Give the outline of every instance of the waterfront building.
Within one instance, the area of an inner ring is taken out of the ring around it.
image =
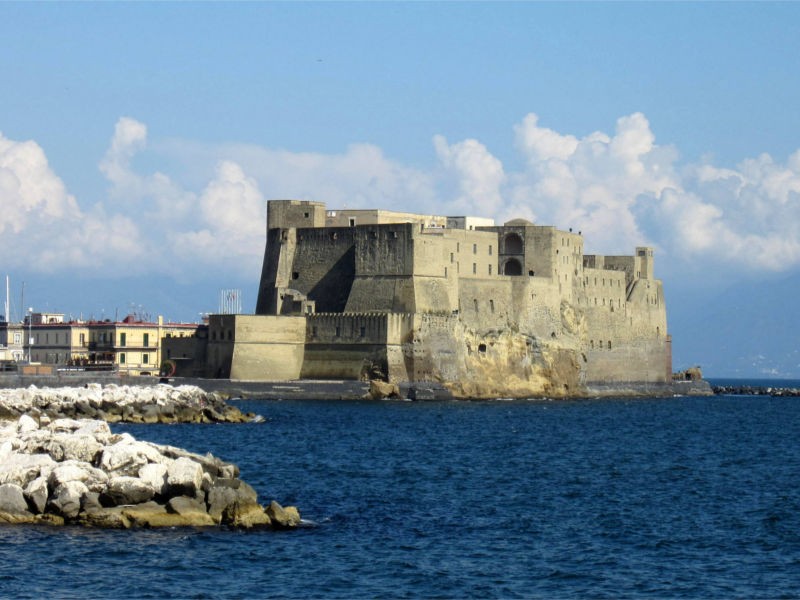
[[[32,362],[63,367],[71,367],[95,370],[115,370],[128,375],[157,375],[162,363],[161,340],[166,337],[191,337],[199,325],[190,323],[166,323],[160,315],[155,323],[130,315],[119,321],[106,320],[98,321],[64,320],[64,315],[55,313],[32,313],[31,318],[30,332],[32,342],[25,352],[29,349]]]
[[[0,364],[0,369],[6,368],[9,363],[22,361],[24,357],[24,332],[22,324],[18,323],[9,323],[4,316],[0,320]]]

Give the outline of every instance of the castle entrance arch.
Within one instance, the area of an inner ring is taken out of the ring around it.
[[[511,231],[503,237],[504,245],[503,254],[523,254],[523,241],[520,235]]]
[[[511,276],[518,276],[522,275],[522,266],[519,260],[515,258],[508,258],[503,264],[503,274]]]

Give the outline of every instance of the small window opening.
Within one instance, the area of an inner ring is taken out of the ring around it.
[[[293,280],[297,280],[299,277],[299,272],[293,272],[292,274],[292,278]]]
[[[481,343],[478,347],[478,351],[481,353],[485,353],[487,349],[487,347],[485,343]]]

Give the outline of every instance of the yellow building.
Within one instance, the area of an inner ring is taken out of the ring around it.
[[[30,349],[32,361],[47,364],[70,366],[94,370],[115,370],[128,375],[157,375],[163,361],[161,349],[162,339],[166,337],[191,337],[199,325],[188,323],[164,323],[163,317],[159,316],[157,322],[138,320],[132,315],[120,321],[66,321],[56,319],[38,320],[34,314],[31,330],[32,343]]]

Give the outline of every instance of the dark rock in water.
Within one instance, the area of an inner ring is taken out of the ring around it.
[[[296,507],[283,507],[275,501],[272,501],[266,510],[267,513],[277,528],[293,528],[299,526],[301,519]]]
[[[184,497],[174,497],[167,502],[166,507],[168,513],[175,514],[191,522],[196,525],[203,524],[208,526],[217,524],[207,511],[205,503],[200,500]]]

